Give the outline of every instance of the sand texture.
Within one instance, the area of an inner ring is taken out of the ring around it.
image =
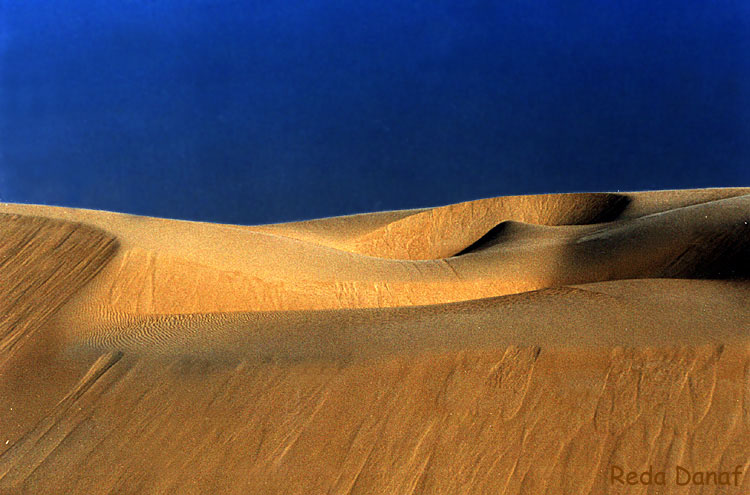
[[[434,208],[376,213],[253,227],[170,220],[99,211],[0,203],[0,494],[210,493],[247,494],[749,494],[750,483],[750,188],[544,195],[491,198]]]

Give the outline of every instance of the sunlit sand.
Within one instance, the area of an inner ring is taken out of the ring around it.
[[[0,493],[531,493],[628,493],[649,487],[620,485],[612,471],[676,470],[727,472],[745,466],[735,485],[665,483],[658,493],[743,493],[750,490],[750,449],[750,188],[621,193],[544,195],[491,198],[435,208],[375,213],[254,227],[182,221],[49,206],[0,203]]]

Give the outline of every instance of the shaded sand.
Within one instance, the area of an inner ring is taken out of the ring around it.
[[[628,193],[572,194],[492,198],[436,208],[379,213],[252,227],[177,221],[97,211],[0,203],[0,493],[531,493],[749,493],[750,485],[750,188]],[[694,472],[742,472],[728,485],[676,484],[675,466]],[[666,472],[665,485],[623,485],[611,479],[612,470]]]

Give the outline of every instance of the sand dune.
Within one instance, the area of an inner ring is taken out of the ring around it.
[[[491,198],[435,208],[376,213],[255,227],[210,224],[47,206],[0,203],[0,493],[748,493],[750,481],[750,188],[624,193],[591,193]],[[678,467],[694,473],[741,471],[729,484],[698,484],[674,479]],[[665,485],[623,484],[615,476],[618,470],[665,472]]]

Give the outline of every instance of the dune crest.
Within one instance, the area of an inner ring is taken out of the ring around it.
[[[447,206],[250,227],[160,219],[107,212],[0,203],[0,411],[0,493],[629,493],[611,478],[612,467],[728,471],[745,466],[736,486],[664,485],[661,493],[743,493],[750,489],[750,387],[750,188],[624,193],[582,193],[491,198]]]

